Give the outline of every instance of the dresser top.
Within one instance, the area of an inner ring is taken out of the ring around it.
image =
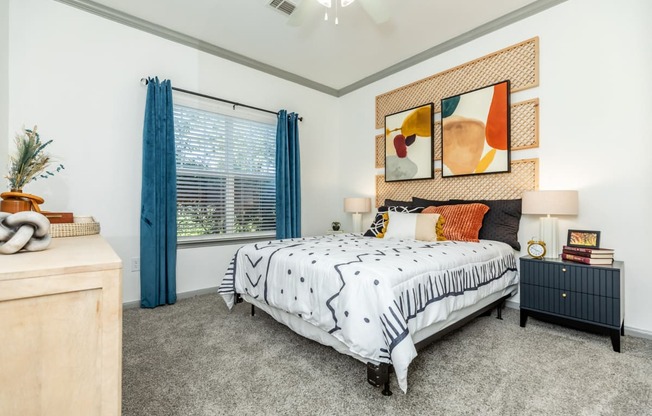
[[[605,265],[593,264],[592,265],[584,263],[569,261],[564,260],[559,257],[555,258],[543,258],[539,259],[533,258],[529,255],[525,255],[519,258],[525,260],[535,262],[539,262],[551,264],[562,264],[567,265],[594,268],[621,269],[625,268],[624,267],[624,262],[620,261],[613,261],[612,264]]]
[[[53,238],[47,250],[36,252],[20,252],[8,255],[0,254],[0,281],[52,275],[67,273],[74,273],[118,269],[122,268],[122,261],[107,242],[99,235],[58,238]]]

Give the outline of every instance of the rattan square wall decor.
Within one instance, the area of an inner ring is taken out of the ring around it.
[[[510,80],[500,82],[441,100],[442,118],[442,177],[447,177],[508,172],[510,171]]]
[[[385,116],[385,178],[386,182],[422,179],[432,179],[434,174],[433,165],[433,121],[434,103],[430,103]]]

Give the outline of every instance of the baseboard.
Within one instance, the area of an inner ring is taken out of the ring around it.
[[[177,300],[189,298],[201,295],[210,294],[217,294],[218,286],[213,287],[191,291],[179,293],[177,293]],[[123,309],[127,309],[136,308],[140,307],[140,300],[136,301],[123,302]]]
[[[217,293],[218,286],[208,288],[185,292],[179,293],[177,295],[177,300],[189,298],[201,295]],[[645,330],[625,326],[625,335],[652,340],[652,332]],[[123,309],[127,309],[140,307],[140,301],[123,302]],[[520,303],[512,300],[507,300],[504,306],[518,310],[520,307]]]
[[[630,336],[647,339],[652,339],[652,332],[650,331],[629,327],[626,324],[624,330],[626,336]],[[507,300],[505,306],[516,310],[520,309],[520,303],[512,300]]]
[[[625,326],[625,334],[626,336],[630,336],[652,340],[652,332],[645,330]]]

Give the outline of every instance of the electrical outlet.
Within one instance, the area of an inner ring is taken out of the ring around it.
[[[135,257],[131,258],[131,271],[134,272],[139,271],[140,269],[140,258],[138,257]]]

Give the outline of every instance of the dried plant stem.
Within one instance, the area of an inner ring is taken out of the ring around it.
[[[32,130],[23,128],[23,134],[17,134],[15,139],[16,149],[16,154],[10,157],[9,173],[6,177],[9,181],[10,188],[14,190],[21,190],[29,182],[37,179],[39,176],[45,178],[55,175],[51,172],[46,170],[51,161],[51,156],[43,151],[52,141],[41,142],[36,125]],[[57,172],[64,168],[62,164],[56,167]]]

